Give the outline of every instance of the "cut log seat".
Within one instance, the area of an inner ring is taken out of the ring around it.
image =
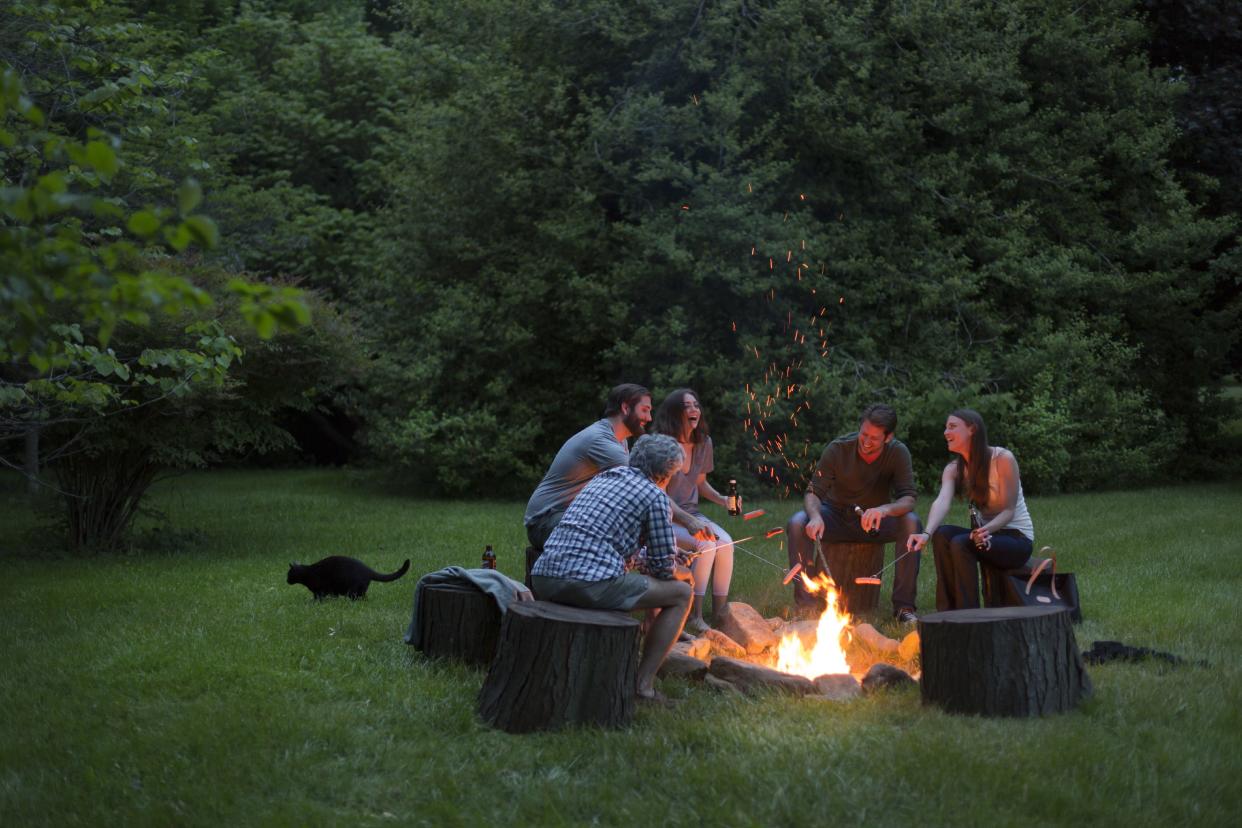
[[[1061,606],[1024,606],[938,612],[922,616],[917,623],[921,645],[922,693],[923,702],[935,704],[950,712],[994,716],[1026,717],[1047,715],[1070,710],[1091,693],[1091,686],[1073,634],[1069,610]]]
[[[575,723],[618,728],[631,722],[636,698],[635,678],[638,660],[639,621],[626,613],[582,609],[541,601],[512,603],[501,625],[499,647],[479,695],[478,710],[482,719],[494,727],[512,733],[552,730]]]
[[[879,606],[880,585],[854,583],[857,577],[870,577],[883,567],[886,545],[882,543],[824,543],[822,549],[847,612],[854,616],[874,611]]]
[[[462,584],[443,583],[424,585],[419,601],[418,611],[421,634],[420,650],[429,657],[450,658],[485,667],[491,662],[496,650],[501,624],[501,614],[495,600],[480,589]]]

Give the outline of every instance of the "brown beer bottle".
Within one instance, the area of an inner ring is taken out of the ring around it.
[[[494,570],[496,569],[496,556],[491,545],[487,545],[482,556],[482,568]]]
[[[741,500],[737,488],[737,480],[732,478],[728,480],[727,503],[727,513],[732,516],[737,516],[741,514]]]

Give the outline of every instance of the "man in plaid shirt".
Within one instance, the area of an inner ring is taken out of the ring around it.
[[[656,673],[681,631],[689,611],[692,590],[690,570],[676,562],[676,544],[671,522],[671,504],[664,491],[673,472],[683,463],[682,449],[673,438],[663,435],[642,436],[631,449],[629,466],[615,467],[596,475],[575,498],[545,544],[544,551],[531,570],[533,592],[539,599],[592,609],[623,610],[657,608],[661,610],[647,635],[637,673],[637,691],[640,699],[659,700],[663,698],[653,686]],[[646,546],[645,574],[626,571],[626,566],[636,555],[641,544]]]

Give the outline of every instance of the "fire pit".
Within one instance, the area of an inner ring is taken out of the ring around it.
[[[693,641],[677,645],[663,671],[701,679],[714,687],[752,692],[767,689],[841,700],[878,687],[896,683],[912,683],[911,673],[918,675],[918,633],[912,633],[900,642],[884,636],[867,623],[858,623],[844,610],[839,590],[830,578],[822,574],[813,579],[802,573],[798,574],[809,593],[824,595],[827,606],[819,618],[790,622],[779,618],[765,619],[749,605],[733,601],[724,610],[719,628]]]

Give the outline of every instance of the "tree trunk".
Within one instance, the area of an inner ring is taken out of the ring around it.
[[[23,468],[27,483],[27,490],[30,495],[36,495],[40,493],[39,469],[39,449],[40,427],[36,425],[29,427],[24,436],[24,449]]]
[[[479,696],[479,714],[488,724],[511,733],[551,730],[575,723],[617,728],[631,722],[635,704],[639,622],[625,613],[579,609],[541,601],[512,603],[501,625],[500,644]]]
[[[160,469],[150,461],[147,452],[104,452],[93,455],[81,452],[63,457],[50,467],[55,470],[58,486],[65,501],[70,547],[76,550],[109,550],[121,547],[141,502]]]
[[[421,632],[421,651],[429,657],[459,659],[468,663],[485,667],[490,664],[495,654],[501,623],[501,614],[494,598],[477,588],[454,584],[425,585],[419,600],[419,628]]]
[[[875,611],[879,603],[880,585],[855,584],[855,578],[872,576],[883,567],[885,544],[879,543],[823,543],[823,551],[846,610],[851,615],[858,615]]]
[[[1071,709],[1091,693],[1091,685],[1073,635],[1069,609],[1062,607],[1032,606],[961,610],[922,615],[918,623],[922,654],[922,695],[924,702],[937,704],[949,712],[998,716],[1024,717],[1053,714]]]

